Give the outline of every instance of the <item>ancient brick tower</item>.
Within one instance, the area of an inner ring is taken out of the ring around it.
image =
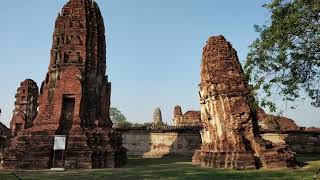
[[[28,128],[32,127],[33,121],[37,114],[38,102],[38,94],[39,96],[38,88],[37,84],[32,80],[31,79],[27,79],[20,83],[20,86],[17,90],[15,97],[16,98],[14,112],[13,110],[13,115],[12,119],[10,123],[10,128],[12,132],[13,135],[15,136],[21,131]]]
[[[201,68],[200,98],[201,104],[201,118],[204,128],[201,132],[202,140],[202,145],[201,150],[196,151],[193,158],[193,163],[208,167],[227,168],[238,168],[240,169],[266,167],[282,167],[293,166],[295,163],[295,155],[285,146],[274,146],[271,142],[262,140],[258,133],[259,132],[256,116],[248,103],[249,88],[248,84],[245,80],[243,71],[236,52],[223,36],[214,36],[209,39],[203,50],[203,56]]]
[[[104,22],[97,4],[91,0],[70,0],[63,8],[61,14],[58,15],[53,36],[53,42],[49,67],[45,80],[41,85],[39,101],[39,112],[34,122],[33,127],[22,132],[22,134],[14,138],[10,148],[6,149],[4,165],[7,168],[42,169],[53,167],[53,135],[67,135],[67,141],[66,150],[61,161],[56,161],[55,164],[61,166],[69,168],[96,168],[119,167],[126,163],[126,150],[122,145],[122,139],[120,134],[112,129],[112,123],[109,117],[111,86],[106,75],[106,47]],[[63,156],[58,154],[57,160],[61,159]]]

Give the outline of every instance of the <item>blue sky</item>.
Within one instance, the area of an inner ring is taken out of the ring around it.
[[[250,44],[258,35],[253,28],[254,24],[262,25],[267,19],[269,14],[262,6],[267,0],[252,1],[216,0],[97,0],[105,20],[107,43],[107,72],[112,83],[112,106],[119,108],[127,117],[130,122],[151,122],[153,111],[157,106],[161,108],[164,122],[172,123],[174,105],[180,104],[183,111],[200,109],[197,87],[200,77],[200,68],[202,49],[209,36],[222,34],[230,41],[238,52],[239,59],[244,62]],[[27,78],[32,78],[40,85],[44,78],[48,67],[52,36],[55,19],[58,13],[67,0],[0,0],[0,75],[1,79],[0,94],[0,106],[3,112],[0,119],[4,123],[8,125],[11,118],[16,90],[20,82]],[[312,107],[306,101],[295,110],[288,110],[283,114],[294,119],[300,126],[320,126],[320,110]]]

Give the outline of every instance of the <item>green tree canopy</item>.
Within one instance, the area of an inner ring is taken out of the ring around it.
[[[116,125],[127,122],[127,118],[123,115],[121,111],[114,107],[111,107],[109,113],[110,111],[110,118],[114,125]]]
[[[283,101],[295,101],[301,98],[310,97],[312,106],[320,107],[320,15],[320,0],[272,0],[272,2],[263,6],[271,12],[270,20],[266,24],[268,25],[259,26],[255,25],[255,29],[261,35],[250,45],[250,50],[247,56],[247,60],[244,68],[248,78],[254,85],[255,89],[259,89],[262,93],[260,96],[261,100],[260,105],[264,107],[268,105],[271,111],[275,111],[275,107],[272,101],[273,95],[282,97]]]

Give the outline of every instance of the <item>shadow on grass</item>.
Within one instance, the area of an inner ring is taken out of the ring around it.
[[[179,157],[165,156],[167,157],[159,158],[143,158],[143,159],[139,157],[129,157],[129,159],[128,164],[124,167],[133,167],[133,168],[141,166],[146,167],[144,166],[149,166],[162,164],[165,165],[177,163],[186,162],[191,162],[192,158],[193,157]]]
[[[298,155],[297,158],[296,158],[300,167],[309,167],[309,163],[307,162],[314,161],[320,161],[320,155],[313,155],[303,156],[299,155],[301,156]]]
[[[242,171],[238,170],[214,169],[210,168],[202,168],[191,164],[190,158],[173,158],[151,159],[130,158],[128,163],[124,168],[116,169],[110,169],[88,170],[82,171],[76,170],[72,170],[64,172],[17,172],[17,174],[22,180],[28,179],[32,180],[43,179],[55,180],[56,179],[69,179],[73,180],[92,179],[158,179],[219,179],[228,180],[234,179],[239,180],[255,179],[264,180],[277,180],[286,179],[295,180],[312,179],[312,178],[316,171],[320,166],[320,161],[308,161],[309,166],[304,168],[296,169],[268,170],[263,169],[257,170],[246,170]],[[0,180],[5,179],[13,180],[15,179],[9,172],[1,173],[0,171]]]
[[[298,155],[297,157],[297,160],[301,162],[314,161],[320,161],[320,154],[315,155],[303,156],[301,156]]]

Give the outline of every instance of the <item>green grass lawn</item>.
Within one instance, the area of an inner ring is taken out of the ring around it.
[[[230,170],[222,169],[202,168],[191,164],[191,158],[173,158],[151,159],[129,158],[129,162],[124,168],[116,169],[85,170],[84,171],[76,170],[71,170],[64,172],[49,172],[47,171],[15,172],[21,179],[43,180],[48,179],[52,180],[61,179],[80,180],[84,179],[88,180],[95,179],[167,179],[221,179],[226,180],[230,179],[243,180],[249,180],[253,179],[262,180],[280,180],[284,179],[289,180],[312,180],[315,173],[320,167],[320,158],[314,157],[308,158],[299,158],[300,161],[304,161],[307,165],[303,168],[297,169],[265,170],[267,169],[253,170]],[[15,180],[16,178],[10,174],[11,172],[0,172],[0,180]]]

